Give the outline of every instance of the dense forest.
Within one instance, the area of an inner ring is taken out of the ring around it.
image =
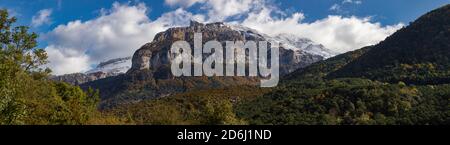
[[[343,54],[314,64],[306,68],[298,70],[284,77],[277,88],[261,88],[250,85],[220,88],[195,90],[183,93],[105,108],[99,107],[99,92],[89,88],[83,88],[49,80],[50,70],[43,67],[48,62],[45,50],[36,48],[37,34],[28,32],[28,27],[14,25],[16,19],[8,16],[7,10],[0,10],[0,124],[76,124],[145,124],[149,125],[176,124],[188,125],[193,124],[236,125],[256,124],[285,125],[291,124],[298,125],[429,125],[450,124],[450,24],[450,4],[423,16],[408,26],[400,30],[379,44]]]
[[[450,117],[450,72],[450,16],[450,5],[448,5],[428,13],[406,27],[401,29],[385,40],[376,45],[367,47],[351,52],[346,53],[312,65],[305,69],[301,69],[284,78],[283,84],[275,90],[252,101],[243,103],[237,107],[237,116],[244,118],[251,124],[412,124],[450,124]]]

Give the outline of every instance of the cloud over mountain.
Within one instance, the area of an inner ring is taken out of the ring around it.
[[[100,16],[94,19],[86,21],[76,20],[68,23],[64,25],[60,25],[50,32],[44,35],[44,39],[48,41],[47,51],[49,51],[50,68],[54,69],[54,74],[61,74],[87,71],[91,65],[113,58],[124,57],[130,56],[142,45],[152,40],[155,34],[171,27],[186,23],[191,19],[202,19],[182,9],[178,9],[169,13],[164,14],[159,18],[152,22],[147,16],[147,7],[142,3],[137,5],[133,5],[114,3],[112,10],[104,10]],[[70,65],[70,69],[66,68]]]
[[[63,25],[60,25],[51,31],[44,35],[44,39],[48,42],[49,58],[51,62],[50,67],[54,70],[54,74],[61,74],[79,72],[85,71],[95,64],[109,59],[130,56],[142,45],[152,40],[155,34],[173,26],[183,26],[188,25],[191,19],[203,22],[225,21],[229,23],[241,24],[267,34],[274,35],[286,33],[308,38],[338,52],[344,52],[361,48],[363,46],[375,44],[382,40],[403,26],[403,24],[388,26],[383,26],[379,23],[371,21],[370,17],[362,17],[348,16],[348,17],[333,15],[311,22],[303,22],[305,15],[300,12],[287,13],[280,9],[274,4],[270,2],[257,0],[182,0],[166,0],[165,3],[173,8],[173,10],[162,14],[161,16],[152,21],[148,16],[149,11],[145,3],[133,4],[126,4],[114,3],[110,10],[103,10],[100,16],[87,21],[75,20]],[[186,10],[193,6],[199,6],[202,12],[194,13]],[[67,66],[73,66],[69,69],[66,69]]]
[[[262,9],[262,10],[250,13],[246,19],[241,22],[244,25],[268,34],[271,35],[275,35],[285,33],[292,34],[307,38],[322,44],[328,48],[341,53],[361,48],[368,45],[374,45],[405,25],[400,24],[389,26],[383,26],[379,23],[371,22],[370,17],[361,18],[353,16],[349,17],[344,17],[335,15],[331,15],[326,18],[309,23],[301,21],[305,18],[304,13],[294,13],[290,16],[281,18],[277,17],[270,17],[274,10],[267,8]]]

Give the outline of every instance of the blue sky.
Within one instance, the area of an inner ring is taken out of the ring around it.
[[[43,31],[56,27],[59,24],[63,24],[76,19],[86,20],[99,16],[99,10],[103,8],[110,8],[113,2],[119,2],[123,3],[132,2],[144,2],[151,10],[148,16],[152,19],[159,17],[162,13],[174,10],[176,7],[166,5],[163,0],[137,0],[135,1],[125,0],[44,0],[0,0],[0,8],[6,8],[14,11],[14,13],[19,19],[21,25],[30,25],[32,16],[36,14],[40,10],[50,8],[54,10],[53,21],[51,26],[38,30]],[[445,4],[449,4],[450,0],[360,0],[364,3],[357,5],[350,5],[345,8],[349,11],[344,15],[353,15],[362,17],[367,16],[373,16],[375,20],[380,22],[384,25],[387,25],[401,22],[406,23],[414,20],[419,16],[429,11]],[[291,11],[299,11],[306,14],[306,21],[313,21],[328,16],[326,15],[341,14],[329,10],[332,5],[337,3],[341,3],[343,0],[277,0],[273,1],[282,8]],[[195,7],[188,10],[192,11],[198,11]]]
[[[0,8],[6,8],[11,14],[19,19],[18,24],[30,26],[31,30],[40,34],[39,47],[46,49],[49,56],[50,63],[48,67],[52,68],[55,74],[62,74],[87,71],[100,62],[113,58],[130,56],[142,45],[152,40],[155,34],[171,27],[187,25],[191,19],[203,22],[223,21],[228,23],[242,25],[270,35],[276,35],[287,33],[310,39],[317,43],[323,44],[327,48],[341,53],[377,43],[425,13],[439,7],[450,3],[450,0],[150,0],[0,0]]]

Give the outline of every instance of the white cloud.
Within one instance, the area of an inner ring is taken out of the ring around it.
[[[202,3],[206,0],[165,0],[165,4],[169,5],[170,6],[174,6],[189,7],[195,4],[196,3]]]
[[[67,48],[61,49],[51,45],[46,48],[47,55],[49,56],[49,62],[48,67],[52,68],[53,74],[55,75],[59,75],[78,72],[84,71],[88,70],[90,65],[89,62],[89,58],[87,55],[81,54],[76,50],[78,49],[71,49]]]
[[[104,10],[99,17],[86,21],[75,20],[63,25],[59,25],[53,30],[43,36],[48,43],[47,51],[50,50],[49,57],[50,62],[49,67],[53,70],[55,74],[73,73],[86,71],[91,66],[103,61],[115,58],[132,56],[132,54],[144,44],[151,41],[156,33],[163,31],[170,27],[189,24],[189,19],[195,19],[201,21],[204,19],[201,15],[194,15],[180,8],[174,11],[164,14],[159,18],[152,22],[147,16],[147,8],[144,3],[133,5],[114,3],[112,10]],[[73,65],[68,68],[66,63],[69,63],[77,61],[78,65]]]
[[[230,17],[237,16],[248,13],[250,10],[263,4],[263,1],[259,0],[165,0],[165,3],[171,6],[189,7],[197,3],[202,4],[201,10],[202,9],[207,11],[208,19],[208,21],[212,22],[219,21],[223,21]]]
[[[181,8],[179,8],[175,10],[164,14],[156,20],[153,22],[157,24],[162,24],[166,26],[164,29],[163,29],[159,31],[163,31],[168,28],[174,26],[184,26],[188,25],[191,20],[202,22],[206,21],[204,15],[200,15],[200,14],[195,15],[189,12],[188,12]]]
[[[362,1],[360,0],[343,0],[342,3],[343,4],[349,3],[350,4],[362,4]]]
[[[340,3],[336,3],[332,5],[329,9],[331,11],[335,12],[339,14],[347,14],[350,12],[346,9],[351,8],[355,8],[350,6],[352,6],[359,5],[363,3],[362,0],[344,0]]]
[[[366,46],[376,44],[390,35],[403,26],[403,24],[399,24],[390,26],[383,26],[379,23],[374,23],[370,21],[370,17],[360,18],[354,16],[348,17],[336,16],[332,16],[309,23],[302,22],[305,16],[301,13],[296,13],[284,18],[277,18],[271,17],[272,9],[268,8],[264,8],[261,10],[250,13],[249,16],[241,23],[244,25],[270,35],[276,35],[284,33],[291,34],[311,39],[312,40],[323,45],[328,48],[341,53],[357,49]]]
[[[52,9],[43,9],[39,11],[38,12],[38,13],[32,17],[32,21],[31,22],[33,27],[38,27],[45,24],[51,24],[51,19],[50,17],[52,13]]]
[[[341,6],[338,4],[333,4],[330,8],[331,11],[340,11],[341,10]]]
[[[248,13],[253,7],[251,6],[257,6],[257,4],[263,4],[258,2],[260,1],[248,0],[209,0],[204,7],[204,9],[209,9],[208,14],[210,22],[211,21],[221,21],[225,20],[229,17],[243,14]]]

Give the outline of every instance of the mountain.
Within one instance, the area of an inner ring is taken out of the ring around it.
[[[115,107],[109,112],[118,116],[131,118],[140,124],[234,124],[279,125],[437,125],[450,123],[450,97],[450,84],[443,81],[436,83],[432,81],[423,81],[428,83],[407,83],[408,79],[396,81],[385,81],[396,75],[388,73],[381,75],[372,70],[392,72],[394,68],[379,69],[378,63],[384,67],[386,59],[390,60],[385,64],[393,64],[390,61],[407,63],[432,61],[434,68],[445,68],[445,61],[438,61],[424,57],[415,57],[432,55],[437,58],[444,58],[449,56],[445,52],[437,53],[433,51],[448,50],[448,21],[439,21],[448,19],[450,4],[425,15],[407,27],[397,32],[379,44],[373,46],[369,46],[320,61],[301,69],[295,71],[284,76],[278,87],[274,88],[260,88],[256,86],[239,86],[216,89],[212,88],[185,91],[165,96],[158,99],[149,99],[122,105]],[[402,71],[402,76],[422,75],[414,71]],[[419,55],[415,55],[405,58],[401,54],[416,54],[420,52],[409,52],[428,48]],[[368,62],[363,58],[374,55],[370,53],[382,53]],[[401,41],[417,40],[413,44],[423,47],[414,47]],[[415,32],[414,36],[422,39],[415,39],[405,35],[410,32]],[[440,76],[431,72],[432,75],[424,75],[425,76]],[[362,72],[352,72],[355,68]],[[425,23],[425,25],[414,25],[419,23]],[[434,77],[423,77],[432,80]],[[390,54],[397,57],[390,58]],[[431,36],[427,33],[437,34]],[[446,77],[442,74],[441,79]],[[252,32],[247,35],[254,35]]]
[[[337,55],[340,54],[324,47],[323,45],[314,43],[314,42],[308,39],[300,37],[296,35],[290,34],[280,34],[275,37],[271,38],[268,39],[274,41],[284,44],[285,49],[288,49],[296,51],[303,51],[310,54],[317,55],[324,57],[326,59]]]
[[[289,74],[284,77],[279,87],[253,100],[239,104],[235,108],[237,117],[246,120],[251,124],[376,124],[380,125],[393,124],[421,124],[425,125],[434,124],[450,124],[450,118],[450,97],[450,16],[450,5],[446,5],[422,16],[408,26],[398,31],[377,45],[365,47],[361,49],[343,54],[318,62]]]
[[[287,74],[299,68],[302,68],[308,65],[332,56],[337,54],[323,46],[315,43],[310,40],[290,35],[283,34],[275,37],[271,37],[252,29],[239,25],[229,25],[219,22],[218,23],[204,24],[198,22],[192,21],[189,27],[172,28],[162,33],[157,34],[152,42],[146,44],[138,50],[133,57],[133,65],[129,72],[140,71],[138,70],[149,69],[159,76],[168,74],[170,73],[166,73],[170,59],[168,53],[172,43],[178,40],[185,40],[189,42],[192,47],[193,45],[193,33],[201,31],[203,35],[203,42],[211,40],[217,40],[222,43],[233,40],[247,41],[251,40],[256,41],[264,41],[281,43],[280,58],[282,59],[280,62],[281,69],[280,73],[283,75]]]
[[[93,69],[86,72],[86,74],[90,74],[94,73],[101,72],[108,74],[108,76],[115,76],[117,75],[126,73],[131,67],[131,57],[125,57],[123,58],[118,58],[109,60],[101,63],[97,65],[97,67]]]
[[[270,42],[276,42],[281,43],[284,48],[287,49],[295,51],[300,51],[315,55],[318,55],[323,57],[326,59],[337,55],[340,54],[324,47],[323,45],[319,44],[316,43],[309,39],[297,36],[298,35],[288,34],[284,34],[286,33],[275,35],[277,36],[270,36],[266,34],[261,33],[253,29],[240,25],[227,25],[232,28],[231,29],[239,31],[245,35],[257,35],[264,38],[266,40]]]
[[[392,83],[398,83],[399,81],[410,84],[426,85],[427,84],[450,84],[450,19],[448,16],[450,13],[450,4],[441,8],[432,11],[422,16],[408,26],[399,30],[395,33],[376,45],[362,48],[362,49],[342,54],[324,61],[321,61],[310,66],[292,73],[285,77],[285,80],[299,79],[300,78],[321,77],[329,79],[342,78],[363,78]]]
[[[217,40],[223,44],[227,41],[244,41],[252,40],[257,41],[282,42],[289,42],[281,45],[280,52],[280,74],[285,75],[297,69],[305,67],[313,63],[324,59],[334,54],[329,50],[318,44],[316,44],[307,39],[301,39],[296,37],[289,39],[283,35],[276,37],[272,37],[242,26],[232,25],[228,25],[220,22],[207,24],[192,21],[189,27],[183,27],[171,28],[166,31],[159,33],[155,36],[153,41],[144,45],[133,54],[131,67],[125,74],[85,83],[81,85],[84,89],[90,87],[95,89],[99,89],[103,104],[104,106],[113,105],[119,103],[135,102],[147,99],[158,98],[182,92],[189,92],[189,91],[242,85],[251,86],[259,85],[259,77],[173,77],[170,68],[170,62],[171,58],[170,51],[171,46],[175,41],[182,40],[186,40],[193,47],[193,37],[195,32],[201,32],[204,43],[210,40]],[[302,41],[297,43],[293,43],[296,40]],[[319,54],[327,54],[323,56]],[[309,52],[316,52],[314,54]]]
[[[282,58],[280,73],[284,75],[318,61],[329,58],[338,54],[338,53],[326,48],[322,44],[317,44],[310,40],[305,38],[290,34],[280,34],[274,37],[261,33],[253,29],[240,25],[236,25],[217,23],[231,30],[237,31],[241,35],[250,40],[265,40],[271,42],[276,42],[282,44],[283,49],[281,50]],[[78,85],[89,82],[126,73],[132,66],[131,57],[128,57],[112,59],[98,64],[97,67],[86,72],[82,73],[67,74],[58,76],[52,76],[50,79],[67,82],[71,84]],[[205,25],[197,22],[192,22],[192,25]],[[157,62],[160,60],[152,61],[153,62]],[[138,62],[134,64],[140,64]],[[212,24],[207,25],[211,26]]]
[[[227,25],[232,29],[238,31],[243,35],[248,37],[249,36],[256,36],[263,40],[267,40],[265,41],[278,43],[282,46],[280,57],[281,61],[280,62],[280,72],[282,75],[286,75],[298,69],[303,68],[315,62],[329,58],[338,54],[338,53],[326,48],[322,45],[314,42],[306,38],[303,38],[296,35],[288,34],[280,34],[273,37],[266,34],[261,33],[253,29],[240,25]]]
[[[387,82],[396,83],[400,81],[410,84],[424,85],[425,84],[445,84],[450,83],[450,6],[448,5],[433,11],[421,17],[407,27],[400,30],[379,44],[374,46],[366,53],[339,70],[329,75],[330,78],[347,77],[356,77],[365,78]]]
[[[109,60],[101,63],[97,65],[97,67],[88,71],[84,73],[78,73],[68,74],[57,76],[51,76],[50,79],[57,81],[61,81],[69,83],[74,85],[78,85],[89,82],[109,77],[115,76],[126,73],[131,66],[131,57],[126,57],[122,58],[118,58]]]

